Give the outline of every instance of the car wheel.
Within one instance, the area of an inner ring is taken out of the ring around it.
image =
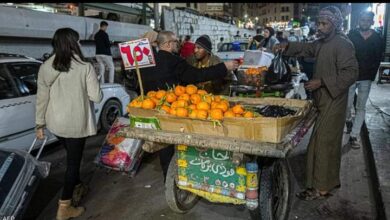
[[[121,103],[115,100],[109,100],[104,106],[100,117],[100,121],[101,127],[104,132],[108,132],[114,122],[116,118],[122,116],[122,108]]]

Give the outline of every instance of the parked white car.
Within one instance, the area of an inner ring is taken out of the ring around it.
[[[223,61],[238,60],[242,60],[244,56],[244,52],[248,49],[248,42],[239,42],[239,45],[234,45],[234,43],[232,42],[230,43],[224,43],[218,48],[218,52],[215,54]]]
[[[37,75],[42,62],[38,60],[19,55],[5,54],[0,54],[0,148],[12,148],[26,150],[31,144],[35,136],[35,110],[37,86]],[[102,84],[101,86],[103,93],[103,100],[98,104],[95,103],[95,115],[98,123],[98,127],[107,131],[117,116],[123,116],[126,112],[126,106],[137,94],[128,94],[123,86],[119,84]],[[46,134],[48,137],[48,143],[56,141],[56,137],[46,130]]]

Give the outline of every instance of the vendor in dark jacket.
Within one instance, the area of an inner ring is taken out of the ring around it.
[[[158,49],[160,49],[155,57],[156,61],[156,66],[140,70],[145,92],[161,89],[167,89],[167,86],[172,87],[175,85],[181,85],[194,84],[224,78],[228,73],[230,71],[237,69],[238,65],[237,61],[230,61],[199,69],[190,65],[182,58],[172,53],[178,53],[178,40],[174,33],[170,31],[160,31],[157,37]],[[160,161],[164,176],[164,183],[170,161],[174,153],[174,146],[170,146],[159,151]]]
[[[230,61],[222,63],[206,68],[199,69],[190,65],[182,58],[173,54],[178,52],[178,40],[174,33],[170,31],[162,31],[158,34],[157,41],[159,50],[155,57],[156,61],[156,66],[142,69],[141,72],[143,84],[145,92],[160,89],[167,89],[167,86],[172,87],[175,85],[181,85],[194,84],[223,78],[227,75],[228,71],[232,71],[238,67],[238,63],[235,61]]]

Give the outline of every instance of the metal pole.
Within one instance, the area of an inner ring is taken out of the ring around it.
[[[78,6],[78,16],[84,16],[84,4],[83,3],[79,3]]]
[[[146,24],[146,11],[147,3],[141,3],[143,4],[142,11],[142,22],[145,26]]]
[[[159,5],[158,3],[154,3],[154,13],[155,27],[156,29],[160,29],[160,25],[159,18],[160,17],[159,10]]]

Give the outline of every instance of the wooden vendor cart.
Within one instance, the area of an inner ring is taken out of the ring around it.
[[[273,219],[284,220],[288,218],[291,195],[293,191],[290,179],[290,171],[286,159],[289,153],[302,139],[314,123],[317,113],[315,108],[311,108],[302,120],[284,137],[280,143],[270,143],[259,141],[209,135],[176,131],[159,130],[140,128],[127,128],[119,134],[130,138],[146,140],[146,145],[154,143],[160,146],[175,145],[175,155],[171,161],[168,171],[165,186],[165,192],[167,203],[174,212],[184,213],[193,208],[201,196],[212,202],[218,202],[238,204],[245,204],[249,209],[253,219]],[[220,180],[215,180],[215,172],[232,179],[230,183]],[[211,179],[217,182],[214,186],[202,184]],[[191,151],[199,153],[200,157],[191,157]],[[199,169],[203,172],[207,170],[199,180]],[[199,181],[195,183],[190,183],[191,178]],[[220,189],[218,185],[232,190]],[[233,174],[228,171],[233,169],[237,173]],[[240,182],[246,185],[241,187]],[[228,159],[223,162],[221,158]],[[185,160],[186,156],[191,159]]]

